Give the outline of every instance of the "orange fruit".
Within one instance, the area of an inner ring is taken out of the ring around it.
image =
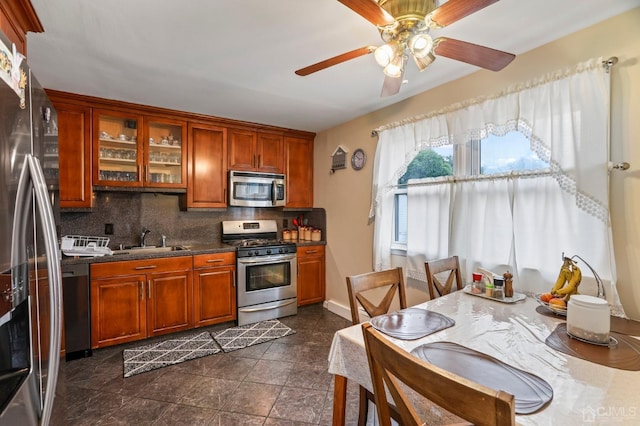
[[[545,293],[541,295],[540,298],[541,301],[547,303],[552,299],[555,297],[550,293]]]
[[[565,299],[557,298],[553,298],[549,301],[549,305],[551,305],[555,307],[560,308],[566,309],[566,302],[563,300]]]

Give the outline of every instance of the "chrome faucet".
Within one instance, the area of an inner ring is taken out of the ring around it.
[[[141,237],[141,247],[146,247],[146,237],[151,231],[145,227],[142,232]]]

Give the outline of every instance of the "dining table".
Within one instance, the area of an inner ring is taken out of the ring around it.
[[[402,339],[383,335],[400,348],[409,352],[423,345],[436,342],[451,342],[490,356],[505,364],[532,374],[546,381],[552,390],[552,398],[536,411],[529,414],[516,414],[516,423],[523,425],[548,425],[552,424],[575,425],[611,423],[620,424],[640,424],[640,372],[607,366],[571,355],[555,349],[546,343],[549,336],[566,322],[566,316],[549,314],[540,310],[540,303],[533,294],[520,294],[522,300],[512,303],[508,303],[471,294],[465,289],[420,304],[413,307],[441,314],[455,321],[455,325],[416,339]],[[373,391],[361,325],[354,325],[335,332],[329,356],[328,371],[335,376],[334,388],[333,425],[344,425],[348,381],[352,381]],[[614,346],[602,348],[613,352],[618,349]],[[640,340],[636,335],[627,338]]]

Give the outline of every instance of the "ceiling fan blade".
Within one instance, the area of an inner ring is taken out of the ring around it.
[[[385,26],[393,23],[395,20],[392,16],[383,9],[373,0],[337,0],[376,26]]]
[[[443,37],[434,40],[434,46],[433,51],[438,55],[470,64],[493,71],[498,71],[502,69],[512,62],[516,55],[510,53],[454,39]]]
[[[444,27],[449,25],[492,4],[500,0],[449,0],[445,3],[436,9],[429,15],[432,26],[439,27]]]
[[[295,75],[305,76],[338,64],[373,52],[377,48],[374,46],[365,46],[319,62],[317,63],[295,71]]]

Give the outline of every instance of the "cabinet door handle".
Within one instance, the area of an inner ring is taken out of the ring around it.
[[[141,165],[138,165],[137,170],[137,175],[138,173],[137,180],[137,181],[141,181],[143,179],[142,176],[142,170]]]
[[[148,299],[151,299],[152,297],[152,289],[151,280],[148,280],[147,287],[148,285]]]
[[[253,160],[253,167],[256,167],[256,156],[254,153]]]
[[[205,262],[210,263],[217,263],[222,262],[225,260],[223,259],[210,259]]]
[[[232,270],[232,284],[235,289],[236,286],[236,271],[234,270]]]
[[[157,268],[157,265],[150,265],[146,266],[141,266],[135,267],[135,270],[140,270],[153,269]]]
[[[144,168],[144,180],[145,182],[149,182],[149,168],[145,163]]]
[[[308,250],[304,252],[307,254],[313,254],[318,252],[318,250]]]
[[[142,300],[144,296],[144,283],[143,281],[139,281],[139,294],[140,300]]]
[[[260,167],[260,162],[261,164],[260,159],[260,154],[258,154],[257,159],[257,167]]]

